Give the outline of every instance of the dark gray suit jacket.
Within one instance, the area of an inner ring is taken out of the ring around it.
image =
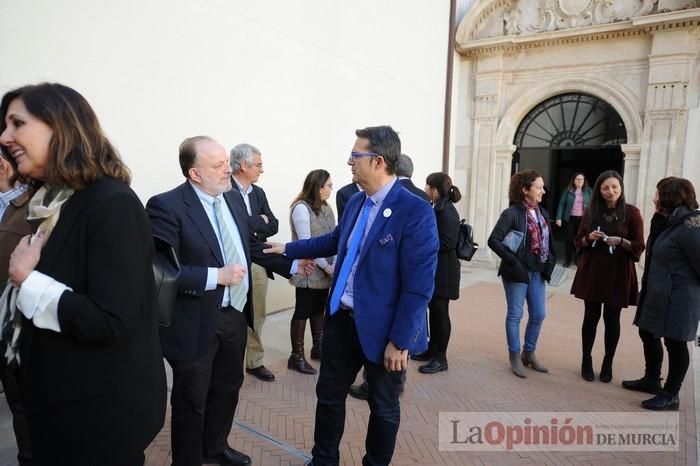
[[[188,181],[172,190],[155,196],[148,201],[146,209],[151,221],[153,234],[172,245],[177,252],[182,268],[178,284],[179,290],[170,327],[160,328],[161,344],[166,358],[181,361],[193,361],[205,353],[215,331],[217,316],[220,311],[225,287],[219,285],[215,290],[205,291],[208,267],[221,267],[225,265],[215,232],[198,197]],[[229,191],[223,195],[239,231],[245,252],[249,283],[252,284],[251,261],[288,278],[292,261],[283,256],[261,253],[265,245],[250,234],[247,211],[235,199],[234,195],[240,197],[235,191]],[[252,328],[252,285],[248,291],[248,298],[243,312]]]

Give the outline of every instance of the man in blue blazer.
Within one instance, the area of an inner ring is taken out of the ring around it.
[[[251,260],[288,278],[292,264],[291,260],[277,256],[267,256],[262,253],[263,243],[256,240],[249,231],[247,211],[232,199],[230,159],[224,148],[208,136],[194,136],[181,143],[179,158],[185,183],[169,191],[152,197],[146,207],[152,226],[153,234],[174,247],[182,268],[178,282],[178,292],[170,326],[161,328],[160,335],[163,353],[173,370],[173,386],[171,395],[172,417],[171,433],[173,466],[200,466],[203,462],[240,466],[251,464],[248,456],[231,448],[227,443],[243,379],[243,365],[246,342],[246,328],[253,323]]]
[[[424,351],[427,347],[426,315],[425,310],[433,292],[438,246],[438,237],[435,216],[430,205],[402,187],[395,174],[396,164],[401,150],[399,137],[389,125],[357,130],[355,143],[348,164],[352,167],[353,179],[364,189],[351,197],[335,230],[323,236],[272,246],[267,252],[285,253],[289,258],[322,257],[338,254],[328,307],[328,317],[324,330],[321,367],[316,389],[317,401],[312,465],[337,465],[339,461],[339,444],[343,433],[345,418],[345,402],[349,389],[362,365],[366,366],[369,388],[368,399],[371,411],[368,427],[364,465],[388,465],[393,455],[400,418],[399,388],[401,371],[407,367],[408,353]]]

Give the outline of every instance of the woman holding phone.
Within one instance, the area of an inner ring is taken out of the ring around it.
[[[605,326],[604,346],[605,352],[599,376],[600,381],[606,383],[611,382],[613,361],[620,335],[620,309],[636,304],[638,289],[635,265],[644,249],[643,222],[639,209],[625,201],[623,179],[617,171],[610,170],[604,172],[597,178],[589,207],[585,210],[575,243],[581,258],[572,284],[571,293],[584,301],[584,315],[581,332],[582,346],[581,377],[587,381],[594,381],[592,351],[595,340],[598,323],[602,314]]]

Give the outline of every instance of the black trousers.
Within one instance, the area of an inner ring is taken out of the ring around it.
[[[664,386],[664,390],[674,394],[679,393],[690,363],[690,357],[687,342],[668,338],[664,338],[664,343],[668,353],[669,365],[667,377]],[[656,379],[660,378],[661,370],[663,359],[663,351],[660,338],[656,337],[651,333],[645,330],[639,329],[639,335],[643,343],[645,362],[645,377]]]
[[[247,325],[244,313],[228,308],[219,315],[216,331],[212,336],[208,351],[194,361],[168,361],[173,370],[173,386],[171,395],[172,417],[171,435],[173,466],[202,466],[202,456],[216,456],[222,453],[227,446],[227,438],[231,429],[241,387],[244,377],[243,371],[245,350],[247,337]]]
[[[585,301],[585,312],[581,330],[582,338],[582,353],[584,357],[590,355],[595,341],[597,330],[597,326],[601,316],[601,307],[602,309],[605,331],[604,337],[605,349],[605,357],[612,361],[616,351],[620,336],[620,316],[621,308],[617,307],[613,307],[606,304]]]
[[[29,430],[25,410],[25,404],[22,398],[22,392],[19,381],[19,368],[14,364],[8,367],[4,355],[0,354],[0,379],[4,387],[4,391],[8,406],[12,414],[13,428],[18,449],[18,462],[20,466],[29,466],[33,464],[33,457],[31,449]]]
[[[570,216],[568,221],[566,223],[566,232],[565,255],[565,263],[569,265],[572,261],[572,258],[576,263],[576,257],[575,253],[574,240],[578,231],[581,221],[582,217],[578,216]]]
[[[341,309],[326,322],[322,347],[322,360],[316,390],[318,398],[315,417],[314,446],[312,452],[314,465],[339,465],[339,446],[344,430],[346,408],[345,404],[349,389],[362,365],[366,368],[368,383],[368,399],[370,414],[365,444],[366,454],[363,458],[363,466],[388,465],[393,455],[400,421],[399,391],[401,372],[387,372],[382,365],[374,363],[366,359],[360,345],[354,320],[349,311]]]
[[[429,311],[430,338],[429,345],[429,351],[433,354],[446,354],[447,348],[451,333],[451,323],[448,310],[449,308],[449,300],[445,298],[433,297],[428,305]]]
[[[327,289],[319,289],[303,288],[297,287],[295,290],[295,296],[296,300],[295,304],[295,308],[292,320],[305,320],[324,312],[329,290]]]

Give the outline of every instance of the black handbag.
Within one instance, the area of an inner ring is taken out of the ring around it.
[[[155,281],[155,287],[159,316],[159,323],[161,327],[169,327],[171,322],[172,315],[178,290],[178,281],[181,269],[179,261],[174,247],[164,240],[155,236],[153,238],[155,250],[153,261],[153,270]]]
[[[456,248],[456,253],[458,258],[463,260],[470,261],[479,247],[479,245],[473,241],[473,236],[472,227],[462,219],[459,226],[458,238]]]

